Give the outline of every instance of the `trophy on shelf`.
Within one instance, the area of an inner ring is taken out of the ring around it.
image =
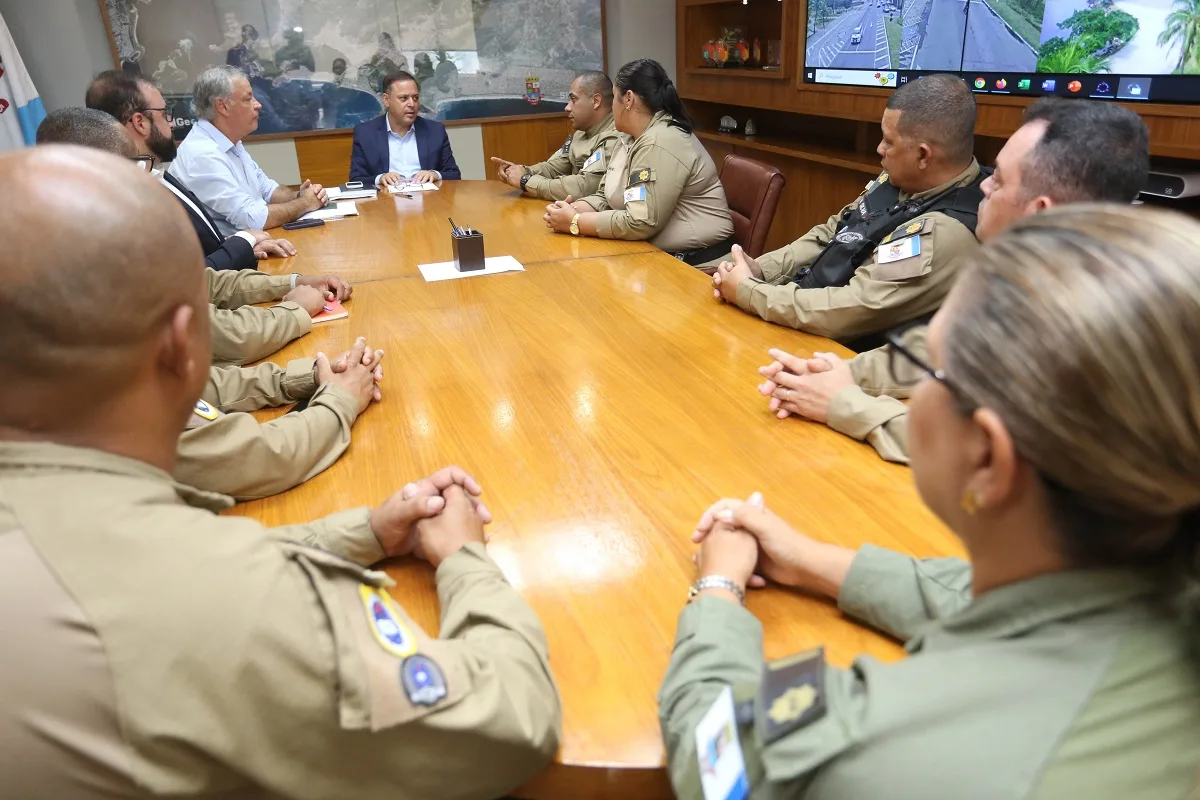
[[[742,29],[734,28],[724,28],[719,38],[707,41],[703,47],[703,55],[705,66],[721,68],[728,66],[742,67],[749,63],[751,56],[751,46]]]

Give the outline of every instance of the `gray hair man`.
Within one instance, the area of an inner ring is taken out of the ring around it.
[[[223,235],[228,236],[239,230],[267,230],[295,220],[306,213],[324,207],[328,195],[320,185],[305,181],[299,190],[283,187],[268,177],[248,153],[242,140],[257,129],[260,104],[256,99],[247,75],[232,66],[216,66],[203,71],[196,81],[193,94],[197,123],[178,149],[178,155],[168,172],[199,198]]]

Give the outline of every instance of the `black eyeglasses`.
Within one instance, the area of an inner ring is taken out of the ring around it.
[[[139,168],[146,172],[152,171],[153,166],[155,159],[153,155],[139,155],[130,158],[130,160],[138,164]]]
[[[141,109],[140,113],[146,114],[149,112],[159,112],[165,115],[171,110],[167,107],[160,108],[147,108]]]
[[[925,377],[929,377],[941,383],[955,398],[964,414],[968,414],[979,408],[977,404],[951,380],[946,375],[943,370],[934,368],[923,359],[919,357],[901,342],[905,329],[887,332],[884,337],[889,346],[888,357],[888,366],[891,379],[897,384],[903,386],[912,386]],[[912,367],[916,367],[917,375],[913,376]]]

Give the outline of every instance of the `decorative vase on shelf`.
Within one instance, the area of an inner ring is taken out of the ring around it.
[[[756,67],[762,66],[762,50],[760,40],[756,38],[753,42],[752,49],[752,59],[751,64]]]
[[[726,42],[722,39],[716,39],[708,41],[704,46],[703,53],[706,67],[723,67],[730,58],[730,52]]]

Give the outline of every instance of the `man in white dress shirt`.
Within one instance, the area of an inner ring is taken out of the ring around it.
[[[193,101],[198,121],[179,147],[177,157],[168,172],[199,198],[223,235],[228,236],[240,230],[268,230],[297,219],[306,213],[324,207],[328,195],[320,185],[305,181],[299,191],[284,187],[269,178],[248,154],[241,140],[257,129],[260,106],[244,73],[230,66],[217,66],[205,70],[196,81]]]
[[[105,112],[121,124],[136,147],[138,156],[152,158],[160,164],[169,164],[177,157],[177,146],[172,135],[171,113],[157,85],[145,76],[132,74],[121,70],[108,70],[97,75],[88,87],[85,97],[86,107]],[[274,256],[286,258],[296,255],[295,247],[286,239],[274,239],[261,230],[240,231],[229,237],[221,235],[214,220],[203,210],[201,202],[182,184],[164,171],[155,171],[157,175],[187,210],[205,253],[207,265],[214,269],[255,269],[257,260]],[[238,239],[249,244],[250,252]]]

